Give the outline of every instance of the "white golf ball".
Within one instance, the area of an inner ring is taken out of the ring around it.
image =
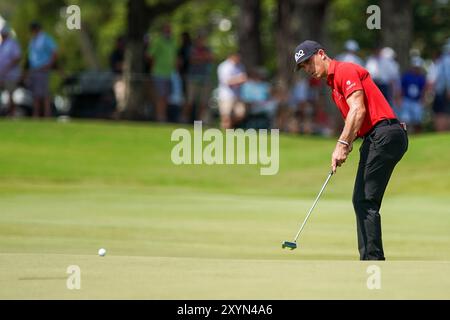
[[[98,255],[103,257],[104,255],[105,257],[106,252],[107,251],[103,248],[100,248],[98,251]]]

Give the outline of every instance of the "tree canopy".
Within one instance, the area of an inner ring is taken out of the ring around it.
[[[83,31],[89,36],[101,68],[108,68],[108,56],[114,44],[114,39],[126,33],[126,0],[104,0],[100,1],[78,0],[39,0],[4,1],[0,5],[0,13],[11,25],[17,34],[22,47],[26,49],[29,38],[28,26],[31,21],[36,20],[40,21],[45,29],[56,38],[59,45],[60,57],[65,68],[68,72],[81,70],[89,67],[82,55],[79,36],[75,30],[68,30],[65,26],[65,7],[72,4],[80,6],[81,10]],[[194,34],[200,30],[207,31],[209,43],[219,61],[231,51],[237,49],[240,7],[240,2],[231,0],[190,0],[181,5],[172,14],[157,16],[148,29],[150,34],[154,33],[158,26],[169,19],[173,27],[174,33],[178,39],[184,30]],[[329,1],[329,11],[324,22],[333,52],[338,53],[346,39],[353,38],[359,42],[364,55],[380,41],[381,30],[366,30],[366,8],[371,4],[379,4],[380,1],[364,0],[359,1],[345,0]],[[431,57],[434,51],[438,50],[448,34],[450,9],[447,1],[429,0],[413,0],[413,45],[421,51],[425,57]],[[262,57],[264,65],[274,72],[276,67],[274,25],[276,17],[277,2],[282,0],[260,0],[260,35],[262,47]],[[166,2],[161,0],[147,0],[148,5]]]

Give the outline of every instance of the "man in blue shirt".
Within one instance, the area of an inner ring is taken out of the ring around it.
[[[49,75],[50,71],[55,64],[57,56],[57,47],[55,41],[47,33],[43,32],[40,23],[34,22],[30,25],[30,29],[32,36],[29,46],[28,58],[29,70],[28,79],[34,102],[34,107],[33,116],[38,117],[42,115],[45,117],[51,117],[51,111],[49,87]]]
[[[421,127],[424,107],[422,101],[424,94],[426,79],[422,70],[423,60],[419,57],[414,57],[411,62],[411,69],[404,73],[401,79],[402,97],[402,105],[396,110],[397,114],[400,119],[413,127],[415,132],[421,132]]]

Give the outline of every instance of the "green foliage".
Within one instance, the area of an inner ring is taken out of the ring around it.
[[[31,21],[38,21],[43,25],[43,29],[55,38],[58,45],[59,60],[66,73],[82,70],[87,67],[80,51],[80,38],[77,30],[69,30],[66,26],[66,19],[67,15],[65,10],[67,6],[72,4],[80,6],[81,12],[82,25],[85,31],[89,34],[101,65],[104,68],[108,67],[108,57],[114,43],[114,38],[124,32],[126,20],[126,15],[125,0],[104,0],[100,3],[87,0],[73,0],[69,1],[57,0],[42,0],[38,1],[28,0],[24,0],[8,6],[0,5],[0,11],[6,10],[5,18],[13,27],[17,35],[22,48],[26,49],[30,38],[28,27]]]
[[[62,65],[66,74],[82,70],[87,68],[80,49],[80,36],[76,30],[67,30],[65,9],[68,4],[80,5],[84,31],[90,36],[99,62],[102,69],[108,68],[108,59],[116,37],[126,32],[127,0],[102,0],[101,2],[88,0],[20,0],[0,3],[0,13],[13,27],[23,48],[27,48],[30,35],[28,29],[29,23],[34,20],[40,21],[46,31],[55,38],[59,46],[60,65]],[[169,21],[173,27],[175,38],[180,39],[181,32],[188,31],[194,36],[200,29],[208,33],[208,41],[218,62],[224,59],[228,53],[237,49],[237,34],[239,7],[234,0],[190,0],[180,6],[171,14],[160,16],[150,23],[150,34],[153,35],[162,23]],[[334,54],[342,51],[343,43],[349,38],[354,38],[360,43],[362,56],[367,56],[381,37],[379,30],[368,31],[366,27],[366,9],[371,4],[378,4],[379,1],[363,0],[359,1],[345,0],[330,1],[328,21],[324,21],[332,42],[331,47]],[[414,45],[422,51],[425,57],[429,57],[442,46],[450,28],[449,23],[449,6],[442,1],[432,0],[413,0],[414,16]],[[277,5],[277,0],[261,0],[261,36],[264,64],[271,72],[276,72],[276,44],[274,31]],[[147,0],[148,4],[154,5],[162,2],[162,0]],[[226,29],[226,21],[231,22],[231,26]]]
[[[450,14],[450,6],[448,1],[428,1],[414,0],[414,24],[415,46],[423,52],[425,57],[432,57],[441,50],[443,44],[450,35],[449,31],[450,29],[450,22],[449,18]]]
[[[152,35],[162,23],[169,20],[172,24],[175,37],[179,39],[182,32],[189,32],[194,39],[198,32],[206,32],[208,35],[208,42],[215,55],[216,61],[220,61],[226,58],[229,53],[237,49],[237,42],[236,33],[238,14],[238,7],[232,0],[220,1],[215,1],[200,0],[196,1],[189,1],[185,4],[181,6],[174,12],[172,16],[162,16],[157,19],[151,28]],[[219,26],[227,20],[230,21],[231,25],[229,30],[225,29],[221,30]]]
[[[330,2],[330,18],[327,24],[327,28],[334,45],[336,53],[342,51],[343,45],[347,39],[352,38],[358,41],[362,50],[360,55],[367,56],[370,52],[370,50],[379,44],[381,39],[381,30],[368,30],[366,26],[366,21],[369,16],[366,12],[367,7],[372,4],[379,5],[380,0],[361,0],[357,1],[349,0],[335,0]],[[421,51],[424,58],[431,58],[435,52],[440,50],[445,41],[449,37],[450,23],[450,7],[447,1],[431,0],[412,0],[413,14],[413,46]]]
[[[379,30],[367,30],[366,21],[369,16],[366,12],[367,7],[372,4],[377,4],[376,1],[368,0],[353,1],[351,0],[335,0],[330,3],[330,18],[326,25],[329,36],[333,41],[334,49],[333,55],[343,51],[344,42],[349,39],[355,39],[359,44],[362,49],[360,54],[363,56],[367,56],[370,52],[370,50],[376,46],[381,35]]]

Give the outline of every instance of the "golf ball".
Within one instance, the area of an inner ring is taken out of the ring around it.
[[[106,252],[107,251],[103,248],[100,248],[98,251],[98,255],[103,257],[104,255],[105,257]]]

